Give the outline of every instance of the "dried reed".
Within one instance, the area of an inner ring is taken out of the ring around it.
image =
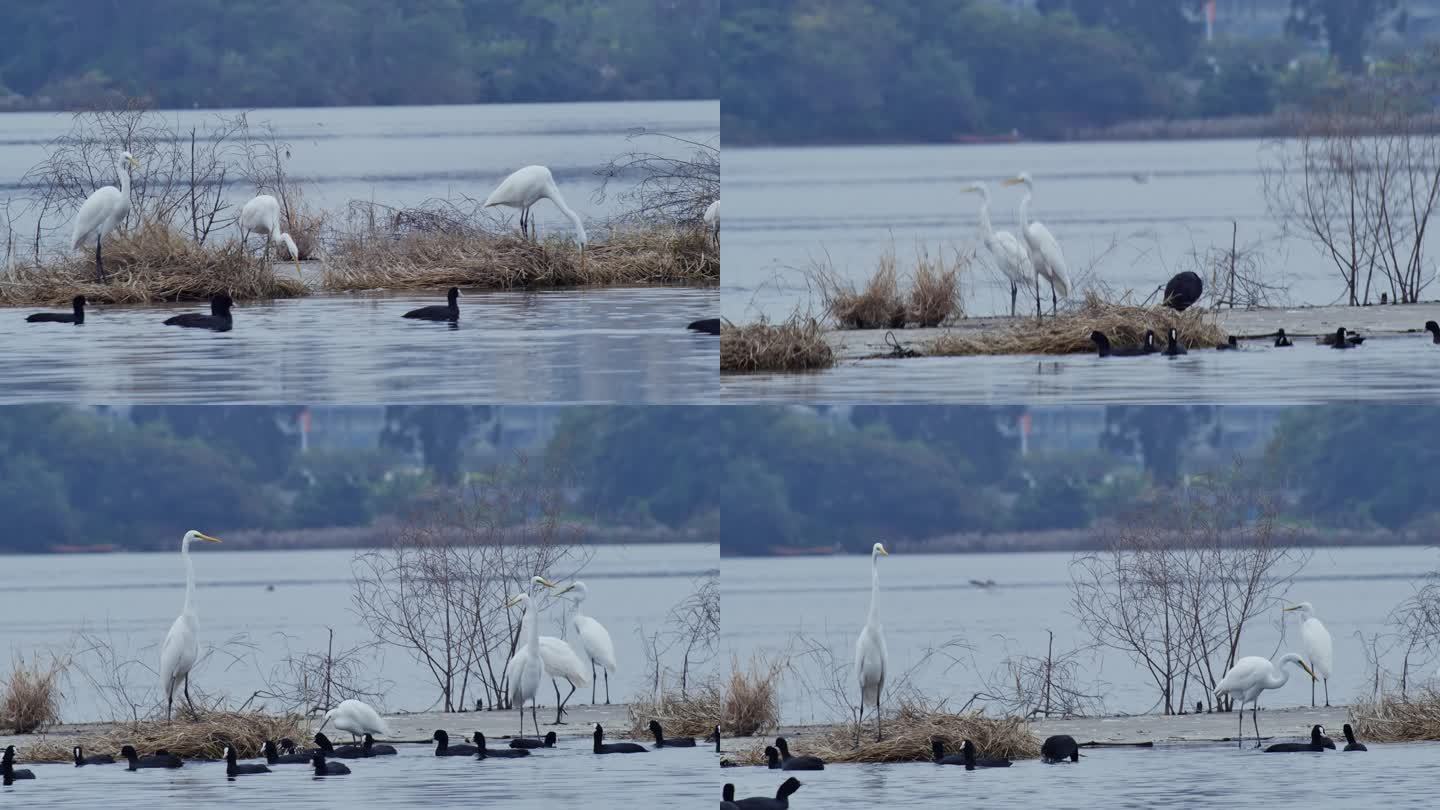
[[[667,691],[659,695],[633,699],[628,709],[630,724],[625,736],[637,739],[653,739],[648,725],[651,720],[658,720],[667,736],[710,736],[720,719],[723,695],[718,681],[711,679],[690,687],[683,697],[678,690]]]
[[[1354,703],[1348,711],[1357,737],[1363,741],[1388,742],[1403,742],[1440,740],[1440,693],[1430,687],[1409,691],[1404,699],[1388,695],[1383,696],[1377,701]]]
[[[52,657],[47,665],[42,665],[37,658],[27,664],[23,658],[18,658],[0,697],[0,727],[13,729],[16,733],[27,734],[59,722],[59,703],[62,696],[59,689],[59,681],[67,666],[63,659]]]
[[[835,364],[834,353],[826,339],[824,329],[817,320],[794,315],[784,322],[773,324],[762,318],[759,322],[737,327],[727,321],[722,324],[720,371],[725,372],[799,371],[829,368]]]
[[[23,761],[44,762],[70,761],[72,745],[82,745],[89,753],[117,755],[122,745],[131,744],[143,755],[162,749],[184,758],[220,758],[227,743],[234,746],[240,758],[258,757],[264,741],[289,737],[299,742],[308,739],[308,721],[299,715],[274,716],[256,712],[202,712],[196,720],[156,721],[116,724],[103,731],[92,734],[54,739],[43,739],[25,748],[20,757]]]

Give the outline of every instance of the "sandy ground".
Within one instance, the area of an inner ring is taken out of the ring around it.
[[[385,720],[395,734],[383,739],[406,742],[428,742],[436,729],[446,729],[453,739],[461,732],[467,737],[477,730],[483,732],[488,739],[502,741],[515,736],[518,730],[518,713],[514,711],[487,711],[483,712],[448,713],[434,712],[386,715]],[[607,738],[620,739],[629,725],[627,704],[613,704],[609,706],[567,706],[566,725],[547,726],[554,718],[554,708],[541,707],[537,715],[541,734],[554,729],[559,737],[584,737],[587,743],[597,721],[605,727]],[[58,741],[94,733],[112,725],[107,723],[79,723],[62,725],[50,728],[42,738]],[[12,744],[20,749],[41,739],[41,735],[0,735],[0,748]],[[337,741],[349,741],[349,735],[327,729],[327,735]],[[319,727],[322,717],[317,715],[311,724],[312,730]],[[534,735],[527,710],[526,724],[528,735]]]
[[[1148,742],[1157,743],[1184,743],[1234,741],[1237,728],[1237,716],[1232,713],[1171,716],[1154,715],[1056,720],[1037,720],[1031,724],[1036,737],[1042,738],[1055,734],[1070,734],[1082,745],[1090,742],[1131,744]],[[1343,725],[1348,719],[1348,707],[1314,708],[1305,707],[1259,711],[1261,737],[1300,740],[1307,738],[1313,725],[1323,725],[1331,737],[1340,739]],[[766,736],[765,741],[773,740],[773,736],[786,736],[793,749],[802,748],[804,737],[818,733],[824,726],[783,726],[774,734]],[[728,738],[722,741],[722,750],[729,752],[747,750],[763,743],[758,738]],[[1247,738],[1253,733],[1248,711],[1244,725]]]
[[[1218,315],[1219,322],[1226,331],[1241,338],[1268,335],[1283,327],[1291,337],[1311,337],[1324,333],[1333,333],[1340,325],[1365,335],[1419,333],[1427,320],[1440,320],[1440,302],[1426,302],[1417,304],[1359,307],[1326,306],[1243,310],[1222,310]],[[890,353],[892,349],[885,341],[886,330],[829,330],[826,335],[839,361],[856,360]],[[1013,320],[1007,317],[980,317],[966,319],[949,328],[895,330],[894,335],[900,342],[923,352],[923,344],[949,332],[983,331],[1006,327]]]

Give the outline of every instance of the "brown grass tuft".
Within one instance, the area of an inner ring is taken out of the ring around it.
[[[1404,742],[1440,740],[1440,692],[1430,688],[1410,690],[1404,699],[1393,696],[1383,696],[1376,702],[1358,702],[1350,706],[1349,715],[1358,739],[1364,742]]]
[[[377,230],[360,231],[342,238],[324,267],[324,287],[333,291],[384,288],[439,288],[457,286],[496,289],[658,284],[691,284],[716,285],[719,281],[719,262],[703,229],[667,227],[619,230],[604,238],[592,241],[586,249],[586,266],[582,271],[577,244],[557,237],[537,243],[523,239],[515,232],[488,233],[474,226],[455,229],[407,229],[398,238]]]
[[[732,670],[725,694],[722,714],[719,721],[724,734],[734,736],[749,736],[776,728],[779,721],[779,700],[778,689],[781,675],[786,665],[782,662],[757,657],[751,660],[749,668],[742,670],[736,661],[732,661]]]
[[[205,301],[218,292],[228,292],[235,301],[301,296],[308,290],[295,276],[278,275],[256,258],[245,256],[237,239],[218,245],[199,245],[178,230],[156,225],[148,225],[107,239],[102,253],[108,281],[101,283],[95,275],[93,252],[79,251],[47,264],[16,267],[10,274],[0,275],[0,305],[64,306],[76,295],[85,295],[90,303],[129,304],[162,301]]]
[[[297,188],[291,189],[287,196],[288,208],[284,229],[296,243],[300,261],[318,259],[321,252],[323,231],[328,220],[325,212],[311,208],[304,200],[302,192]],[[285,252],[283,246],[280,251]]]
[[[1177,328],[1180,341],[1190,349],[1211,349],[1228,339],[1227,333],[1216,323],[1213,314],[1193,308],[1180,313],[1164,307],[1142,307],[1106,301],[1089,292],[1083,304],[1078,310],[1042,320],[1018,319],[1008,326],[981,330],[966,330],[944,335],[927,343],[922,353],[930,355],[1074,354],[1095,352],[1095,347],[1089,338],[1093,330],[1105,333],[1115,348],[1141,346],[1146,329],[1155,330],[1158,344],[1163,349],[1168,328]]]
[[[931,738],[939,738],[944,744],[947,753],[959,753],[963,740],[970,739],[977,747],[977,757],[1038,758],[1039,744],[1028,722],[1019,717],[990,717],[978,712],[953,714],[920,702],[904,701],[895,716],[885,718],[886,739],[877,743],[873,738],[874,726],[868,723],[861,731],[859,748],[855,742],[855,727],[849,724],[831,726],[819,734],[791,742],[794,753],[817,756],[829,763],[881,763],[933,761]],[[764,764],[763,743],[754,748],[738,753],[734,760],[739,764]]]
[[[654,739],[647,724],[652,720],[659,721],[667,737],[693,736],[698,737],[709,737],[719,721],[723,699],[719,683],[712,679],[691,686],[683,697],[678,690],[667,691],[658,696],[651,696],[632,700],[628,709],[630,725],[624,735],[634,739]]]
[[[58,686],[67,665],[62,659],[52,657],[47,665],[42,665],[37,658],[27,664],[23,658],[18,658],[0,697],[0,727],[9,728],[20,734],[28,734],[59,722],[59,702],[62,696]]]
[[[831,283],[822,286],[823,303],[826,309],[842,329],[896,329],[904,327],[907,314],[905,300],[899,289],[896,259],[893,253],[881,257],[879,267],[860,290],[851,283],[832,277]]]
[[[225,743],[233,744],[240,759],[258,756],[264,741],[290,737],[300,743],[308,739],[308,722],[299,715],[274,716],[256,712],[206,712],[193,721],[179,720],[174,722],[154,721],[115,725],[102,732],[75,737],[69,736],[55,740],[41,740],[25,749],[20,756],[24,761],[41,762],[71,761],[71,748],[78,743],[90,753],[118,755],[123,744],[133,745],[142,756],[163,749],[183,758],[203,757],[217,759],[222,756]]]
[[[759,322],[737,327],[727,321],[722,323],[720,371],[727,372],[803,371],[829,368],[835,364],[834,352],[825,338],[825,329],[815,319],[793,316],[784,322],[773,324],[762,318]]]
[[[961,264],[947,264],[940,256],[933,259],[923,249],[917,257],[917,264],[909,299],[909,320],[923,328],[935,328],[953,317],[959,317],[963,315],[960,287]]]

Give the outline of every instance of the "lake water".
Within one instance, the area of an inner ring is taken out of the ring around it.
[[[713,289],[649,288],[527,293],[481,293],[463,300],[461,329],[401,321],[403,311],[443,301],[443,289],[374,297],[323,296],[238,307],[236,330],[226,335],[185,333],[158,325],[172,311],[165,307],[97,307],[83,330],[28,329],[22,318],[34,309],[0,309],[0,401],[97,401],[242,403],[261,402],[445,402],[694,401],[714,396],[719,342],[695,339],[684,330],[688,322],[717,315],[719,292]],[[627,150],[642,148],[678,157],[687,151],[660,138],[629,139],[637,127],[718,145],[719,105],[714,101],[257,110],[248,113],[252,125],[273,124],[281,141],[291,143],[290,175],[305,186],[306,200],[341,222],[350,199],[404,206],[435,198],[483,197],[511,171],[529,163],[548,164],[568,202],[597,234],[599,223],[627,210],[621,195],[633,187],[634,177],[620,177],[602,201],[595,171]],[[50,113],[0,114],[0,200],[13,199],[13,227],[22,235],[35,225],[24,212],[22,175],[44,158],[44,143],[68,130],[70,115]],[[557,208],[544,203],[534,209],[542,234],[571,228]],[[213,118],[209,110],[164,113],[182,130]],[[236,187],[236,202],[254,191]]]
[[[724,229],[723,316],[739,324],[763,315],[782,318],[796,310],[820,312],[800,269],[825,256],[843,277],[860,281],[873,273],[878,256],[893,247],[903,268],[912,268],[917,242],[935,249],[984,250],[978,240],[979,196],[958,190],[966,182],[983,179],[991,184],[993,226],[1015,232],[1021,190],[998,188],[999,180],[1029,170],[1037,182],[1030,216],[1047,224],[1064,248],[1073,281],[1089,275],[1116,291],[1136,290],[1140,301],[1182,268],[1192,250],[1231,245],[1231,221],[1238,221],[1240,246],[1261,242],[1266,278],[1289,288],[1289,304],[1329,304],[1342,297],[1342,285],[1333,267],[1305,241],[1282,237],[1280,225],[1267,210],[1261,173],[1262,141],[1251,140],[1161,142],[732,149],[725,156],[724,193],[727,199]],[[965,285],[970,314],[1009,313],[1009,289],[992,270],[979,269]],[[1152,175],[1148,184],[1133,181],[1136,173]]]
[[[121,766],[25,765],[34,771],[37,779],[0,788],[0,802],[52,807],[152,808],[182,802],[191,806],[322,808],[376,805],[381,794],[383,806],[412,808],[446,806],[545,808],[560,806],[607,808],[621,806],[621,796],[647,807],[693,807],[719,789],[714,754],[703,747],[624,755],[595,756],[587,741],[563,739],[560,745],[520,759],[492,759],[482,762],[467,757],[433,757],[433,746],[397,745],[398,755],[344,761],[353,772],[348,776],[316,778],[308,765],[271,765],[272,773],[226,779],[224,763],[188,763],[181,769],[128,772]]]
[[[957,403],[1227,403],[1294,404],[1357,400],[1402,402],[1433,401],[1440,393],[1440,368],[1434,361],[1439,350],[1427,336],[1372,336],[1359,350],[1339,351],[1297,338],[1292,348],[1276,349],[1264,340],[1245,344],[1242,352],[1195,348],[1183,357],[1100,358],[1095,355],[1020,355],[843,361],[829,370],[797,374],[724,374],[720,380],[721,399],[890,402],[939,401]]]
[[[324,651],[332,627],[337,651],[367,642],[373,638],[352,610],[351,551],[269,551],[235,552],[200,547],[191,551],[197,578],[196,609],[201,622],[201,648],[223,647],[197,668],[191,684],[208,693],[228,693],[239,702],[249,697],[289,652]],[[7,660],[41,650],[63,652],[73,649],[76,633],[83,629],[109,638],[118,649],[158,670],[159,646],[184,601],[184,570],[177,553],[167,552],[102,555],[0,556],[0,614],[10,619],[0,624],[0,652]],[[599,546],[582,576],[591,589],[584,611],[606,625],[616,646],[619,669],[610,679],[612,701],[621,703],[648,686],[640,630],[659,631],[670,608],[693,593],[693,580],[718,567],[715,545],[675,544],[671,545]],[[365,656],[374,665],[363,673],[366,681],[391,683],[382,706],[387,710],[421,711],[432,707],[440,694],[427,672],[403,650],[383,648]],[[71,674],[61,714],[65,721],[112,719],[107,707],[79,676]],[[550,603],[542,616],[542,633],[564,636],[559,604]],[[137,670],[131,684],[140,695],[155,688],[152,676]],[[570,579],[570,570],[545,572],[553,579]],[[577,705],[590,701],[588,691],[574,694]]]
[[[235,327],[227,334],[161,325],[173,313],[209,310],[197,304],[88,308],[85,325],[28,324],[23,317],[36,309],[0,309],[0,402],[149,403],[452,403],[691,402],[712,399],[717,391],[718,339],[685,330],[690,321],[713,316],[719,304],[718,290],[693,288],[610,288],[532,292],[467,291],[460,301],[460,325],[402,319],[410,308],[444,302],[443,291],[330,295],[239,304],[233,310]]]
[[[810,808],[871,807],[946,807],[960,805],[979,807],[1296,807],[1305,805],[1320,792],[1326,805],[1365,807],[1433,807],[1433,768],[1440,744],[1379,745],[1370,743],[1368,752],[1265,754],[1224,745],[1157,746],[1153,749],[1086,749],[1080,763],[1048,766],[1031,759],[1007,768],[966,771],[962,768],[929,764],[827,765],[825,771],[796,774],[804,784],[792,798],[792,806]],[[738,797],[773,796],[783,772],[749,767],[723,770],[723,781],[735,783]]]
[[[1008,655],[1045,655],[1048,629],[1054,631],[1057,654],[1086,645],[1089,638],[1071,614],[1069,553],[933,555],[896,553],[880,561],[880,609],[889,654],[891,687],[912,668],[911,682],[929,698],[948,698],[955,707],[966,702]],[[723,558],[721,584],[724,613],[722,647],[748,660],[753,651],[777,653],[791,647],[794,634],[801,631],[828,647],[845,670],[841,681],[850,688],[855,639],[867,616],[871,561],[864,555],[782,559]],[[1335,666],[1330,685],[1331,703],[1346,704],[1367,693],[1372,675],[1358,634],[1371,635],[1387,630],[1386,617],[1438,564],[1432,548],[1317,549],[1285,598],[1311,602],[1334,639]],[[1155,711],[1158,692],[1140,667],[1118,652],[1084,653],[1080,686],[1103,695],[1105,709],[1115,714]],[[808,687],[806,682],[829,683],[813,658],[796,657],[782,685],[782,722],[796,724],[841,720],[820,691]],[[1272,657],[1299,648],[1298,626],[1291,613],[1283,624],[1279,609],[1247,626],[1240,654]],[[1309,705],[1309,683],[1299,671],[1284,688],[1266,694],[1261,707]],[[969,647],[921,664],[926,651],[957,639]],[[1413,663],[1412,676],[1424,681],[1435,671],[1435,662]],[[969,580],[996,580],[996,588],[977,588]],[[1399,671],[1393,655],[1384,661]]]

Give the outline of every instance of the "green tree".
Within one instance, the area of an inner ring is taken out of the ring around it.
[[[1043,14],[1069,13],[1084,26],[1110,29],[1123,35],[1147,55],[1153,63],[1169,69],[1176,69],[1188,64],[1195,54],[1203,33],[1202,12],[1203,0],[1037,0],[1036,7]]]
[[[1351,73],[1362,73],[1365,69],[1365,56],[1372,38],[1388,17],[1398,6],[1398,0],[1291,0],[1291,10],[1286,25],[1288,33],[1312,39],[1324,39],[1332,56],[1344,71]]]

